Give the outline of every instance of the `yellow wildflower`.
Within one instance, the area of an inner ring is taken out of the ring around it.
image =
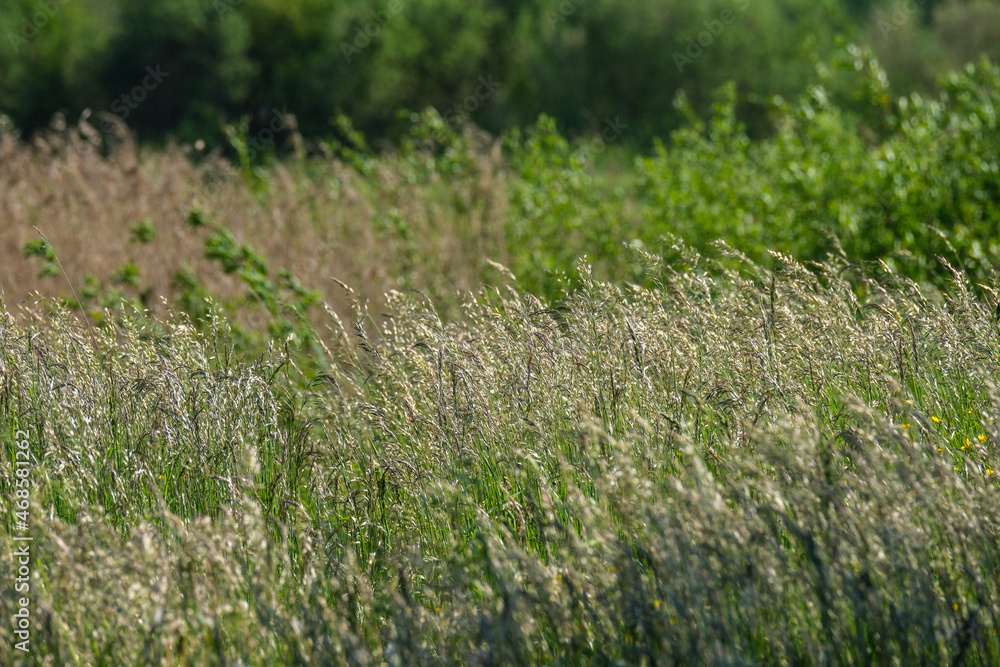
[[[937,424],[939,424],[942,422],[941,418],[940,418],[936,416],[931,416],[932,421]]]
[[[987,438],[985,434],[982,434],[978,436],[978,440],[983,443],[985,443]]]

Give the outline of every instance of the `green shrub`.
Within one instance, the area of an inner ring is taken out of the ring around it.
[[[881,141],[851,114],[834,104],[823,87],[813,87],[810,94],[794,105],[780,106],[775,136],[752,143],[735,119],[732,90],[720,100],[714,120],[704,126],[697,124],[673,135],[673,145],[640,162],[640,194],[644,201],[644,229],[649,236],[667,232],[689,237],[703,247],[720,237],[762,262],[771,248],[807,260],[821,260],[832,252],[843,252],[854,261],[883,260],[891,267],[918,279],[941,279],[939,256],[979,277],[989,276],[1000,261],[1000,247],[992,236],[1000,219],[997,107],[1000,102],[1000,70],[986,60],[943,79],[943,91],[937,100],[917,94],[893,99],[889,94],[888,82],[878,65],[855,51],[857,68],[867,71],[866,97],[888,135]]]

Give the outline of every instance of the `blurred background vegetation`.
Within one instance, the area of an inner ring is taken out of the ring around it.
[[[251,136],[274,123],[275,111],[294,113],[303,136],[335,135],[334,117],[342,113],[371,139],[396,139],[403,130],[397,121],[399,109],[421,110],[429,106],[464,117],[463,101],[480,93],[468,116],[491,133],[532,124],[542,112],[553,118],[561,132],[571,135],[601,132],[608,118],[619,117],[630,126],[621,143],[646,148],[684,123],[683,111],[673,104],[681,90],[696,114],[707,114],[714,90],[730,80],[736,83],[739,118],[754,137],[774,130],[768,102],[776,95],[794,99],[811,79],[817,64],[828,61],[839,38],[871,46],[898,92],[931,91],[937,74],[986,54],[1000,60],[1000,4],[994,0],[713,0],[698,2],[675,0],[206,0],[8,0],[0,5],[0,111],[26,134],[48,125],[57,111],[73,122],[83,111],[120,113],[143,141],[160,142],[170,137],[219,145],[225,123],[246,118]],[[147,66],[167,74],[142,100],[127,98],[148,77]],[[718,19],[729,11],[728,25]]]

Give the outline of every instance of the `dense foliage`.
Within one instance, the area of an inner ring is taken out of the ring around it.
[[[639,280],[627,267],[625,245],[656,248],[664,235],[679,235],[707,253],[719,238],[756,261],[767,263],[772,249],[808,261],[821,261],[833,252],[856,262],[879,261],[918,280],[941,281],[941,258],[978,278],[994,277],[1000,262],[1000,242],[995,233],[1000,220],[1000,69],[986,61],[945,77],[940,95],[891,96],[887,77],[870,55],[852,47],[846,64],[858,74],[859,114],[833,103],[825,86],[815,85],[800,100],[775,107],[776,133],[764,139],[751,140],[736,118],[734,88],[720,88],[709,122],[694,118],[649,157],[637,159],[631,171],[595,174],[591,166],[605,148],[604,142],[572,146],[557,134],[552,123],[544,119],[525,137],[515,132],[508,141],[516,174],[509,227],[515,270],[532,290],[558,294],[557,275],[572,275],[577,256],[586,254],[611,276]]]
[[[0,110],[26,131],[45,126],[57,110],[73,120],[85,109],[126,119],[146,139],[173,135],[218,143],[222,124],[246,116],[254,133],[270,127],[276,113],[295,113],[306,136],[331,135],[330,117],[342,111],[373,136],[391,134],[397,109],[450,108],[494,132],[531,123],[542,112],[554,117],[564,132],[600,132],[606,118],[623,117],[633,128],[626,141],[642,146],[676,128],[683,119],[671,104],[681,90],[700,114],[708,109],[712,91],[726,81],[737,81],[741,116],[756,134],[769,130],[765,101],[773,94],[793,96],[811,75],[812,64],[829,56],[838,35],[874,46],[905,90],[931,87],[935,74],[987,54],[1000,57],[1000,7],[995,0],[920,2],[856,0],[711,0],[703,3],[678,0],[344,0],[13,0],[0,4]],[[167,73],[161,81],[149,80],[147,66]]]

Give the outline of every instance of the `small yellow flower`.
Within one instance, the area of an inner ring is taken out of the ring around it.
[[[435,613],[440,613],[442,609],[440,608],[442,607],[435,607]]]
[[[953,606],[953,610],[957,612],[959,608],[959,605],[956,603],[954,603]]]
[[[940,424],[942,421],[939,417],[935,416],[931,416],[932,421],[937,424]]]
[[[943,452],[945,450],[942,448],[937,448],[938,453],[939,452]]]
[[[993,471],[992,468],[988,467],[986,469],[986,474],[987,476],[991,476],[993,475]]]
[[[670,621],[669,621],[671,625],[676,625],[676,621],[674,618],[670,618]]]
[[[985,443],[987,438],[988,437],[984,434],[982,434],[978,436],[978,440],[983,443]]]
[[[968,449],[970,446],[970,442],[968,438],[964,438],[963,440],[963,444],[962,449],[963,451]]]
[[[556,576],[557,581],[562,579],[562,575],[563,574],[559,573]]]
[[[900,428],[905,429],[909,429],[910,425],[909,423],[902,423],[901,425],[900,423]]]
[[[662,603],[658,600],[654,601],[654,607],[658,609],[660,608],[661,604]]]
[[[970,415],[972,415],[973,414],[973,410],[969,410],[968,413]]]

